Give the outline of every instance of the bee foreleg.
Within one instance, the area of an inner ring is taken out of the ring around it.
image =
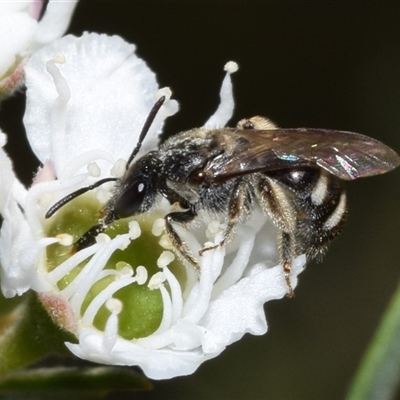
[[[77,252],[78,251],[79,251],[90,246],[91,246],[96,243],[96,237],[105,230],[106,226],[105,225],[100,223],[95,225],[91,228],[82,236],[76,241],[74,245]]]
[[[200,266],[198,261],[193,255],[187,246],[178,233],[177,233],[172,224],[174,222],[182,224],[186,224],[190,222],[194,219],[197,214],[191,209],[183,212],[174,212],[170,213],[165,216],[165,224],[166,232],[171,242],[173,247],[181,258],[186,261],[193,266],[196,270],[200,271]]]

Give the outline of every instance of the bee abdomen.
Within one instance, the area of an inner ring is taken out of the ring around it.
[[[260,195],[261,205],[272,214],[274,223],[282,230],[291,234],[294,248],[294,255],[306,254],[310,258],[320,258],[324,253],[329,242],[339,235],[343,228],[347,216],[346,197],[342,182],[339,178],[321,169],[308,167],[296,169],[276,171],[268,174],[268,178],[264,178],[270,185],[283,188],[272,193],[264,183]],[[293,216],[286,216],[285,221],[291,221],[290,229],[282,225],[280,216],[284,210]],[[266,203],[265,198],[270,199]]]
[[[311,258],[320,257],[325,252],[327,244],[337,236],[342,230],[346,220],[347,212],[346,195],[341,182],[338,178],[324,172],[320,171],[319,177],[309,192],[308,196],[303,197],[298,203],[297,244],[299,254],[304,252]]]

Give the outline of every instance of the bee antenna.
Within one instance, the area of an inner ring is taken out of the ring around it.
[[[100,180],[93,184],[89,186],[81,188],[69,194],[60,200],[56,203],[49,209],[45,215],[45,219],[49,218],[57,211],[66,204],[77,197],[87,192],[88,191],[92,190],[105,183],[118,180],[118,178],[106,178],[101,180]]]
[[[142,143],[155,119],[158,112],[166,100],[166,96],[162,96],[155,103],[147,117],[142,129],[136,146],[130,156],[126,165],[126,170],[128,168],[134,158],[138,153],[141,147]],[[119,178],[105,178],[89,186],[81,188],[71,193],[60,200],[56,203],[46,212],[45,217],[46,219],[49,218],[57,211],[66,204],[81,195],[100,186],[105,183],[112,181],[117,181]]]
[[[150,128],[157,114],[161,107],[164,103],[167,97],[163,96],[157,100],[157,101],[152,108],[149,114],[148,115],[141,132],[136,146],[130,156],[128,160],[126,165],[126,169],[128,169],[131,163],[134,158],[138,153],[142,145],[142,143]]]

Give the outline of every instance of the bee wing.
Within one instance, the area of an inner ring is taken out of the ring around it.
[[[203,171],[214,180],[223,180],[235,176],[249,174],[254,172],[267,171],[308,166],[319,166],[334,175],[344,180],[351,180],[362,177],[381,174],[389,171],[400,165],[400,157],[390,148],[377,140],[361,134],[351,132],[321,129],[305,128],[290,129],[256,130],[225,129],[220,131],[220,145],[224,147],[225,152],[209,162]]]

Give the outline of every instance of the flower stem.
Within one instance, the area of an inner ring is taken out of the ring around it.
[[[382,319],[374,337],[368,347],[348,393],[347,400],[368,400],[381,399],[379,400],[393,399],[399,386],[400,376],[400,285],[399,285]]]

